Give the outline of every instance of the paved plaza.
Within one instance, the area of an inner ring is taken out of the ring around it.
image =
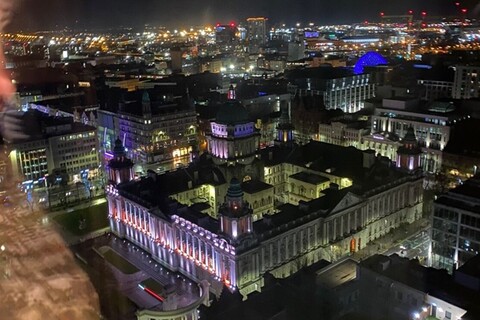
[[[41,211],[33,211],[21,202],[22,195],[11,195],[11,205],[0,207],[0,319],[98,319],[100,307],[97,294],[86,273],[78,266],[77,262],[62,238],[51,225],[45,219],[45,213]]]

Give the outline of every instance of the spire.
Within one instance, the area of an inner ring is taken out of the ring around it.
[[[144,90],[142,98],[142,103],[149,103],[151,102],[149,94],[146,90],[145,92]]]
[[[413,126],[409,126],[405,135],[402,141],[404,145],[416,145],[417,143],[417,141]]]
[[[230,183],[230,185],[227,191],[226,198],[226,200],[229,205],[230,209],[235,210],[241,209],[241,207],[243,204],[243,191],[241,187],[239,179],[233,178]]]
[[[122,142],[119,137],[116,138],[113,150],[113,159],[110,160],[107,167],[107,173],[111,184],[119,184],[125,182],[131,181],[133,178],[133,162],[127,157],[125,149]]]
[[[236,100],[236,93],[234,88],[233,85],[230,85],[228,92],[227,99],[230,100]]]
[[[230,183],[226,196],[226,201],[220,208],[219,212],[220,216],[220,223],[221,231],[227,238],[231,244],[236,244],[247,235],[251,235],[253,228],[252,210],[246,201],[244,203],[243,196],[243,192],[239,179],[233,178]]]
[[[115,141],[113,152],[113,153],[116,159],[117,158],[124,156],[125,156],[125,149],[122,143],[122,142],[118,136],[117,139]]]
[[[289,104],[287,104],[281,107],[281,114],[278,126],[277,127],[277,137],[275,140],[275,144],[280,145],[288,145],[293,143],[294,139],[293,135],[294,127],[291,122],[289,112]]]
[[[406,134],[402,140],[402,145],[398,148],[397,153],[397,167],[410,172],[413,172],[421,168],[422,165],[421,160],[422,149],[418,145],[418,143],[415,134],[414,128],[411,125],[407,130]]]
[[[144,91],[142,98],[142,113],[145,117],[146,116],[151,114],[151,102],[150,97],[147,91]]]

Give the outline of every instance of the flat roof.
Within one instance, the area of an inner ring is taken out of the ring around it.
[[[308,183],[317,185],[323,183],[330,181],[328,178],[312,173],[308,173],[303,171],[296,174],[290,176],[291,178]]]
[[[251,180],[242,183],[241,186],[242,189],[245,193],[252,194],[262,191],[272,188],[273,188],[273,186],[264,182],[257,180]]]
[[[356,279],[356,274],[357,264],[353,259],[348,259],[338,264],[330,266],[317,272],[316,275],[317,284],[321,286],[326,288],[333,289],[346,283]]]

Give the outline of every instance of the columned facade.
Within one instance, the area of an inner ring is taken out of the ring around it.
[[[169,216],[163,214],[156,208],[148,208],[132,200],[134,198],[111,185],[107,189],[110,225],[113,233],[134,243],[151,254],[152,258],[171,270],[180,272],[195,281],[208,280],[212,285],[211,291],[219,295],[221,289],[218,284],[223,283],[232,290],[238,288],[243,295],[259,290],[263,285],[263,274],[268,271],[278,277],[286,277],[296,272],[301,268],[323,259],[334,261],[365,247],[369,243],[386,234],[403,223],[410,223],[420,218],[422,205],[422,177],[413,175],[401,179],[390,185],[358,195],[349,192],[343,198],[328,214],[320,210],[311,210],[308,202],[303,209],[306,214],[290,221],[285,225],[273,226],[270,219],[276,218],[266,216],[261,223],[268,226],[256,230],[242,241],[233,241],[233,230],[214,233],[188,220],[180,213]],[[233,227],[233,219],[229,223]]]

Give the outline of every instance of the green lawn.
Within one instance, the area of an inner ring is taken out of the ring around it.
[[[81,236],[89,233],[106,227],[109,225],[108,218],[108,213],[107,202],[101,204],[78,210],[71,212],[65,213],[58,215],[53,218],[56,222],[74,235]]]
[[[118,254],[114,251],[110,249],[107,250],[107,251],[103,253],[104,258],[123,273],[126,274],[133,274],[139,271],[139,269],[137,268]]]

